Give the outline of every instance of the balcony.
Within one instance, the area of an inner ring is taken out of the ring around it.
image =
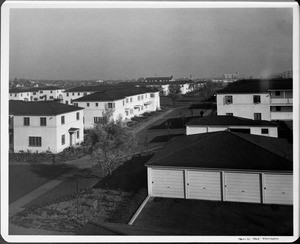
[[[271,98],[271,104],[287,104],[291,105],[293,102],[293,98]]]
[[[293,120],[293,112],[271,112],[271,120]]]

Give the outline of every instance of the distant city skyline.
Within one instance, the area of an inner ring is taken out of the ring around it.
[[[238,72],[247,76],[263,76],[288,70],[292,70],[292,40],[292,9],[277,8],[269,9],[248,8],[250,9],[11,9],[10,16],[10,79],[18,78],[59,80],[136,79],[140,77],[159,76],[190,77],[196,78],[221,76],[225,74]]]

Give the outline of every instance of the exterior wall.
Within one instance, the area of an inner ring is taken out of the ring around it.
[[[14,100],[33,101],[38,101],[51,100],[59,98],[63,91],[62,89],[58,90],[40,90],[32,92],[26,92],[10,93],[9,98],[10,100]]]
[[[72,127],[80,129],[80,138],[76,141],[80,143],[83,141],[83,110],[77,111],[55,116],[14,116],[14,134],[13,138],[14,144],[14,152],[18,152],[21,150],[25,151],[29,150],[32,152],[36,152],[40,153],[48,150],[54,153],[58,153],[69,146],[69,141],[70,139],[68,130]],[[29,136],[36,137],[42,137],[42,147],[35,147],[29,146]],[[23,117],[30,117],[30,126],[24,126]],[[40,117],[46,117],[47,126],[40,126]],[[66,134],[66,141],[65,145],[61,145],[61,134]],[[65,125],[60,125],[60,117],[63,115],[65,116]],[[76,121],[76,112],[79,112],[80,116],[80,120]]]
[[[84,138],[83,116],[83,110],[78,110],[80,111],[77,111],[65,114],[62,114],[55,117],[57,128],[56,133],[56,144],[57,152],[60,152],[67,148],[71,146],[74,146],[83,142]],[[77,140],[76,135],[76,131],[73,135],[72,141],[72,145],[70,143],[70,139],[71,135],[68,130],[71,128],[79,128],[79,137]],[[65,124],[61,124],[61,116],[65,116]],[[61,136],[65,134],[65,143],[63,146]],[[79,112],[79,120],[76,119],[76,113]]]
[[[155,197],[177,198],[188,199],[211,200],[223,201],[246,202],[268,204],[276,204],[293,205],[293,174],[286,172],[269,172],[239,171],[215,169],[189,168],[171,167],[147,166],[148,188],[148,195]],[[198,177],[202,175],[204,177]]]
[[[279,94],[276,95],[276,91],[271,90],[269,94],[217,94],[217,115],[226,115],[226,113],[231,113],[235,116],[247,118],[254,119],[254,113],[261,113],[262,117],[261,120],[292,120],[293,118],[292,105],[293,107],[293,94],[291,90],[278,90]],[[233,96],[233,104],[224,104],[224,96]],[[261,103],[257,104],[253,104],[253,95],[261,95]],[[281,111],[275,111],[276,106],[281,107]]]
[[[72,100],[74,100],[90,94],[94,92],[62,92],[62,96],[63,100],[62,102],[66,104],[72,104]]]
[[[260,127],[240,126],[217,126],[219,127],[211,126],[204,126],[188,125],[190,126],[186,126],[186,135],[190,135],[197,134],[212,132],[220,131],[224,131],[229,128],[230,129],[250,129],[250,134],[265,136],[274,137],[278,138],[278,131],[277,127],[268,127],[264,126]],[[266,134],[262,134],[262,129],[268,129],[270,133]]]
[[[14,144],[14,152],[18,152],[21,150],[26,151],[28,150],[32,152],[44,152],[48,150],[55,152],[57,151],[56,144],[56,136],[55,138],[56,130],[56,124],[55,119],[50,116],[14,116],[14,136],[13,140]],[[42,137],[42,147],[35,147],[29,146],[29,137]],[[24,126],[23,117],[30,117],[30,126]],[[46,117],[47,126],[40,126],[40,117]]]

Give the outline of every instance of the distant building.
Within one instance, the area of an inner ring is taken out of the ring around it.
[[[58,100],[62,100],[63,89],[59,87],[51,86],[47,86],[43,87],[32,87],[20,89],[10,89],[9,92],[9,100],[13,100],[32,101],[37,101]]]
[[[175,81],[175,80],[172,75],[169,77],[156,77],[158,76],[153,77],[149,77],[145,78],[145,82],[171,82]]]
[[[37,152],[39,153],[49,151],[53,153],[58,153],[62,151],[67,147],[79,145],[83,140],[83,108],[63,104],[52,101],[46,101],[28,102],[11,100],[9,103],[9,135],[10,149],[14,152],[24,151]]]
[[[272,80],[242,80],[233,83],[221,90],[217,91],[217,115],[229,115],[257,120],[293,120],[293,83],[292,79],[274,79]]]
[[[186,125],[186,134],[189,135],[205,133],[228,130],[228,131],[244,133],[249,134],[273,137],[278,138],[278,125],[269,121],[258,120],[254,120],[232,116],[225,115],[227,116],[207,116],[200,118],[196,118],[190,121]]]

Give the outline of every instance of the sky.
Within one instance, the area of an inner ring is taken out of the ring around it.
[[[59,80],[60,79],[88,80],[99,79],[136,79],[140,77],[159,76],[189,77],[198,78],[222,76],[222,74],[238,72],[247,76],[254,76],[265,75],[288,70],[292,70],[292,9],[247,9],[11,9],[10,16],[10,24],[9,59],[10,79],[18,78]]]

